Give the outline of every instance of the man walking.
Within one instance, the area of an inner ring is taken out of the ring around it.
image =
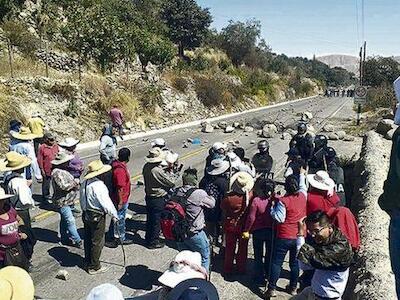
[[[189,237],[182,242],[178,243],[178,247],[180,251],[185,250],[189,250],[200,253],[202,258],[202,265],[207,271],[209,274],[210,264],[210,247],[208,237],[204,230],[205,228],[205,218],[203,208],[213,208],[215,205],[215,199],[207,194],[204,190],[197,188],[198,182],[197,173],[197,169],[186,169],[182,175],[183,185],[180,189],[188,194],[186,210],[187,218],[190,227],[189,230]]]
[[[149,150],[149,154],[146,158],[146,163],[143,168],[142,175],[143,173],[145,188],[145,196],[147,216],[146,225],[146,236],[145,234],[146,243],[149,249],[164,248],[164,243],[160,242],[159,237],[161,229],[160,224],[161,214],[164,208],[167,194],[170,189],[174,187],[178,179],[178,175],[164,170],[161,164],[164,160],[166,154],[159,148],[156,147]]]
[[[349,268],[353,261],[353,251],[348,241],[341,231],[330,223],[327,214],[321,211],[316,211],[307,217],[306,221],[308,236],[311,237],[309,243],[305,243],[305,225],[302,219],[299,223],[297,243],[299,248],[298,259],[300,267],[304,270],[315,270],[314,274],[311,281],[311,286],[304,289],[301,294],[295,296],[291,299],[303,300],[312,299],[342,299],[347,283],[349,275]]]
[[[73,155],[69,155],[64,153],[59,153],[53,161],[52,159],[53,170],[51,174],[53,190],[54,190],[53,201],[54,205],[58,208],[61,216],[60,221],[60,228],[61,242],[62,244],[72,246],[80,249],[82,242],[76,227],[75,219],[72,212],[72,207],[77,199],[79,190],[79,181],[74,179],[74,178],[67,170],[69,163],[73,158]]]
[[[59,151],[59,147],[56,143],[55,136],[49,132],[44,135],[43,140],[44,138],[44,143],[39,146],[38,156],[37,158],[38,162],[42,175],[43,179],[42,186],[42,197],[44,201],[51,202],[50,189],[51,178],[52,168],[52,162],[57,155]]]
[[[111,166],[103,164],[100,160],[92,161],[88,166],[88,170],[80,189],[80,202],[83,213],[84,233],[85,237],[84,242],[85,260],[87,271],[90,275],[95,275],[107,271],[107,268],[100,265],[100,257],[104,244],[105,226],[106,214],[110,215],[116,223],[118,219],[118,214],[109,196],[109,192],[104,182],[104,175],[111,170]]]
[[[131,191],[131,185],[130,174],[128,170],[127,165],[130,159],[131,153],[128,148],[121,148],[118,153],[118,159],[112,163],[112,167],[113,189],[111,195],[112,200],[117,210],[119,222],[118,223],[110,222],[109,235],[111,237],[111,241],[105,244],[111,248],[116,248],[118,244],[117,238],[125,245],[133,244],[133,240],[127,239],[126,236],[125,219],[127,211],[129,204],[129,199]]]
[[[109,114],[110,118],[112,122],[112,126],[117,129],[118,129],[119,133],[119,135],[123,140],[123,127],[124,117],[122,112],[118,107],[117,105],[114,105],[110,111]]]

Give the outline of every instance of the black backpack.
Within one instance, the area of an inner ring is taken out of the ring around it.
[[[171,240],[181,242],[188,238],[190,233],[190,227],[191,225],[187,218],[186,208],[188,204],[187,200],[190,196],[197,188],[193,188],[185,189],[182,187],[175,190],[174,191],[167,202],[161,215],[161,220],[160,222],[162,231],[164,236],[167,240]]]

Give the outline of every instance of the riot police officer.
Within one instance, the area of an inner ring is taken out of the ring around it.
[[[325,135],[319,134],[321,135],[316,135],[314,139],[314,150],[312,158],[309,163],[310,171],[311,174],[313,174],[320,170],[327,170],[326,156],[327,152],[328,144],[328,139]]]
[[[309,162],[312,157],[314,149],[313,136],[309,133],[307,133],[307,124],[303,122],[301,122],[300,124],[299,122],[297,129],[297,133],[292,139],[289,145],[291,149],[292,148],[297,148],[299,154],[303,160],[307,163]]]
[[[258,144],[258,148],[259,152],[254,155],[252,159],[252,162],[256,170],[257,175],[261,175],[265,177],[266,177],[270,174],[273,164],[273,159],[269,153],[269,144],[267,140],[261,140]]]

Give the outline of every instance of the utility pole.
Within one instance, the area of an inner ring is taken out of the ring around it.
[[[359,56],[360,60],[359,65],[359,84],[360,88],[365,91],[364,87],[363,89],[364,83],[365,70],[366,54],[366,50],[367,44],[365,40],[364,43],[362,47],[360,49]],[[358,105],[357,114],[357,125],[360,125],[361,115],[361,104],[359,101]]]

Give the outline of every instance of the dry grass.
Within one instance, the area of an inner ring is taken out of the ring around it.
[[[100,109],[103,113],[107,113],[113,106],[113,105],[117,105],[124,113],[125,119],[128,121],[134,121],[139,115],[139,110],[140,104],[138,100],[131,94],[124,91],[114,91],[109,95],[100,97],[97,102]]]

